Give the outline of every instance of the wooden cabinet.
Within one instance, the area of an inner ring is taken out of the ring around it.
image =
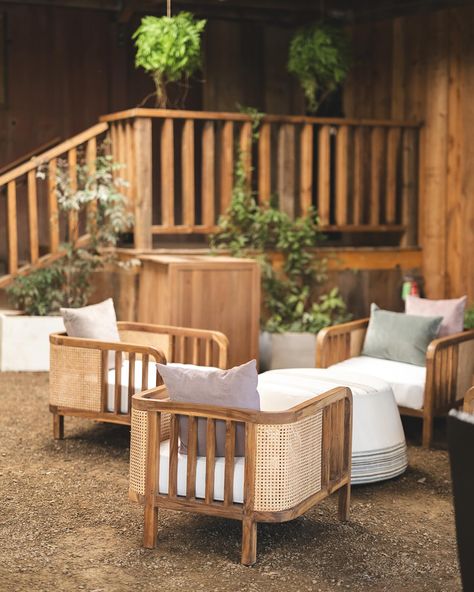
[[[138,320],[144,322],[218,330],[226,334],[230,342],[229,355],[229,367],[246,362],[253,358],[258,359],[258,350],[260,307],[260,270],[257,261],[229,257],[164,255],[148,255],[140,257],[142,264],[140,284]]]

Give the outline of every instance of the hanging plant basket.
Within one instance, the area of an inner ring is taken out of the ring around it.
[[[135,64],[137,68],[142,68],[152,77],[155,87],[156,108],[165,108],[169,107],[168,92],[169,83],[181,83],[183,90],[181,99],[183,103],[189,84],[189,78],[201,68],[201,36],[206,24],[206,20],[197,20],[190,12],[181,12],[175,16],[165,16],[161,17],[147,16],[143,18],[140,25],[131,38],[135,41],[136,51]]]

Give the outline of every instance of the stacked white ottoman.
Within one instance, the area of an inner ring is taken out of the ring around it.
[[[302,402],[337,386],[346,386],[351,389],[353,396],[353,431],[352,454],[352,484],[372,483],[396,477],[405,471],[408,463],[405,437],[397,405],[390,385],[382,380],[368,375],[337,369],[292,368],[267,371],[259,375],[258,389],[261,400],[261,408],[267,411],[284,409]]]

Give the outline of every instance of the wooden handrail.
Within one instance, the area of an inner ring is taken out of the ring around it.
[[[61,137],[56,137],[51,140],[39,146],[16,159],[8,163],[0,168],[0,175],[1,175],[13,169],[41,153],[57,145],[61,141]]]
[[[231,112],[194,111],[180,110],[136,108],[122,111],[101,116],[99,121],[106,122],[113,122],[133,118],[146,117],[144,118],[207,120],[220,120],[240,122],[250,122],[253,120],[252,116],[244,113]],[[327,125],[370,126],[420,128],[424,122],[409,120],[395,120],[328,118],[322,118],[300,115],[264,115],[261,120],[262,123],[285,123],[302,124],[307,123]]]
[[[0,187],[12,181],[36,168],[41,164],[56,158],[69,150],[78,146],[108,130],[108,125],[105,123],[99,123],[79,134],[65,141],[51,149],[41,154],[27,162],[15,168],[0,176]]]

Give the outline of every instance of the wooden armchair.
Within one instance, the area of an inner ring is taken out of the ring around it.
[[[50,339],[50,410],[53,414],[53,434],[56,439],[64,438],[64,416],[78,416],[106,422],[131,425],[131,398],[133,394],[163,383],[160,376],[153,366],[154,362],[166,363],[170,362],[214,366],[224,369],[227,367],[228,341],[225,335],[216,331],[128,322],[118,322],[121,342],[106,342],[98,340],[69,337],[65,334],[51,334]],[[113,369],[109,369],[111,359],[115,360]]]
[[[251,566],[256,560],[257,522],[283,522],[295,518],[332,493],[338,491],[340,520],[347,520],[349,515],[351,462],[352,396],[348,388],[338,387],[285,411],[269,412],[172,402],[168,398],[166,388],[162,386],[133,396],[130,465],[130,499],[144,505],[144,546],[153,549],[156,545],[158,509],[163,508],[200,513],[239,520],[243,523],[241,563]],[[178,453],[178,416],[188,416],[187,456]],[[197,419],[205,419],[207,427],[206,457],[197,457]],[[216,458],[216,419],[226,422],[225,458]],[[235,434],[238,423],[245,425],[245,457],[235,457]]]
[[[422,410],[399,406],[400,414],[418,417],[423,419],[422,442],[423,446],[427,447],[431,446],[434,417],[446,414],[450,409],[461,405],[466,391],[473,383],[474,371],[474,329],[453,335],[436,339],[429,345],[426,356],[426,378]],[[363,319],[326,328],[320,331],[317,338],[316,357],[316,367],[325,368],[352,357],[361,355],[362,348],[369,319]]]
[[[474,387],[473,385],[466,393],[464,399],[463,411],[467,413],[474,414]]]

